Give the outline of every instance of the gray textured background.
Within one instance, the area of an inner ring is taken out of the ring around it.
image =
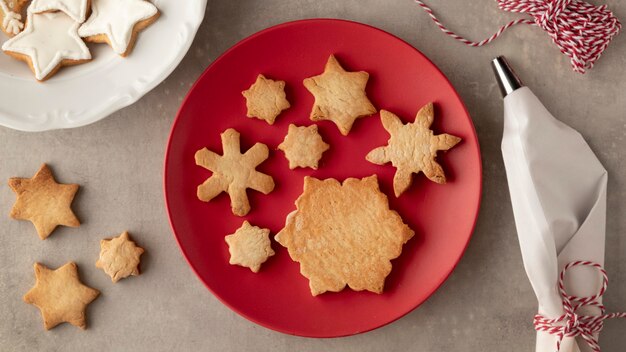
[[[621,160],[626,144],[626,35],[622,34],[611,45],[595,69],[585,76],[572,73],[568,62],[540,29],[528,27],[516,27],[495,43],[483,49],[468,48],[444,36],[411,0],[306,0],[209,0],[206,17],[186,58],[171,76],[137,103],[95,124],[77,129],[31,134],[0,128],[0,181],[13,176],[31,176],[43,161],[49,162],[60,181],[81,183],[82,187],[73,206],[84,224],[78,229],[61,228],[47,241],[39,241],[30,224],[0,216],[0,351],[152,351],[157,350],[274,351],[532,351],[535,342],[531,324],[537,301],[523,272],[499,146],[502,127],[502,102],[488,63],[497,54],[507,55],[526,82],[557,117],[582,132],[609,171],[607,262],[611,283],[605,301],[609,310],[626,310],[626,252],[624,204],[626,168]],[[476,231],[465,256],[449,280],[424,305],[393,324],[359,336],[335,339],[311,339],[288,336],[254,325],[219,303],[191,272],[171,235],[162,197],[162,164],[166,139],[176,111],[191,84],[215,57],[244,37],[272,25],[291,20],[317,17],[338,17],[368,23],[395,34],[421,50],[437,64],[457,88],[472,115],[480,139],[484,165],[484,197]],[[21,302],[21,296],[33,285],[32,262],[37,261],[56,267],[71,259],[77,261],[84,282],[102,290],[103,295],[88,308],[89,330],[83,331],[67,324],[45,333],[37,309]],[[145,249],[142,276],[113,285],[93,264],[99,252],[99,239],[128,229]],[[455,1],[429,1],[445,21],[472,38],[482,39],[514,15],[501,12],[493,0]],[[622,351],[626,341],[626,320],[608,322],[601,340],[604,351]],[[3,180],[0,184],[0,212],[7,214],[15,198]],[[618,16],[626,21],[626,1],[605,0]]]

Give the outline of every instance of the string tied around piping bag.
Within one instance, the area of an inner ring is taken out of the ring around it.
[[[558,290],[563,302],[563,306],[564,314],[559,317],[551,319],[547,318],[540,314],[535,315],[533,324],[536,331],[543,331],[558,337],[556,347],[556,352],[560,351],[561,343],[565,337],[575,337],[579,336],[584,339],[594,352],[601,352],[598,340],[594,335],[601,331],[605,320],[617,318],[626,318],[626,313],[612,313],[606,314],[606,309],[604,305],[600,303],[600,299],[606,291],[608,284],[608,277],[606,272],[600,264],[589,261],[575,261],[567,264],[560,273],[558,283]],[[585,266],[594,268],[598,270],[602,276],[602,283],[600,289],[595,295],[584,297],[579,297],[568,294],[565,288],[564,281],[565,275],[568,270],[577,266]],[[576,312],[581,308],[586,306],[590,306],[597,307],[601,313],[597,315],[580,315]]]

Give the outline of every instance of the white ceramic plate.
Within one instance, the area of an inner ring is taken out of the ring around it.
[[[135,102],[165,79],[180,62],[188,50],[204,16],[207,0],[152,0],[161,12],[160,19],[140,33],[134,49],[127,58],[118,57],[107,44],[89,45],[94,60],[85,64],[64,68],[51,78],[43,83],[37,82],[26,64],[0,52],[0,125],[24,131],[40,131],[81,126],[95,122],[126,106]],[[0,32],[0,42],[7,38]]]

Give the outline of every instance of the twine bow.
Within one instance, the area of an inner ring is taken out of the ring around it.
[[[599,301],[606,291],[608,284],[608,277],[605,271],[601,265],[590,261],[575,261],[566,265],[561,272],[559,278],[558,287],[563,303],[564,314],[557,318],[549,319],[539,314],[535,315],[534,320],[534,327],[536,331],[543,331],[557,336],[556,352],[560,351],[561,343],[565,337],[575,337],[580,336],[585,340],[594,352],[601,352],[597,339],[594,335],[601,331],[605,320],[616,318],[626,318],[626,313],[615,313],[605,314],[605,306]],[[586,297],[579,297],[567,294],[564,285],[564,278],[567,270],[576,266],[586,266],[598,269],[602,276],[602,284],[597,294]],[[599,308],[600,315],[579,315],[576,311],[585,306],[591,306]]]
[[[510,12],[529,14],[533,19],[525,18],[512,21],[503,26],[490,37],[479,42],[474,42],[456,34],[442,24],[427,5],[423,1],[415,0],[417,4],[423,8],[443,32],[457,40],[474,47],[479,47],[490,43],[511,27],[518,24],[525,24],[538,26],[548,33],[561,52],[570,58],[574,72],[585,73],[586,69],[591,69],[614,37],[620,32],[622,25],[610,10],[605,5],[595,6],[583,0],[496,0],[500,9]]]

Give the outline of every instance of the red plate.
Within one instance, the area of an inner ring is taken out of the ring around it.
[[[167,208],[172,227],[182,251],[196,274],[223,303],[250,320],[266,327],[286,333],[314,337],[329,337],[349,335],[371,330],[398,319],[426,300],[445,280],[458,262],[470,239],[478,212],[481,192],[481,164],[478,142],[472,122],[461,100],[444,75],[421,53],[403,41],[381,30],[358,23],[336,20],[307,20],[283,24],[262,31],[240,42],[217,59],[203,74],[190,91],[180,109],[171,133],[165,161],[164,179]],[[382,191],[389,196],[391,205],[417,233],[405,246],[402,255],[395,260],[382,295],[348,290],[311,297],[307,279],[299,274],[299,264],[291,260],[286,249],[272,241],[276,255],[268,260],[257,275],[246,268],[228,265],[229,253],[224,237],[237,229],[245,219],[258,226],[269,228],[275,235],[284,225],[286,215],[295,209],[294,201],[302,193],[304,175],[327,178],[362,177],[377,173]],[[422,174],[415,176],[413,186],[398,199],[393,196],[392,180],[395,170],[391,165],[378,166],[364,160],[367,152],[386,143],[389,137],[381,124],[379,115],[358,119],[347,137],[343,137],[332,122],[325,121],[318,123],[321,135],[332,147],[323,155],[319,170],[303,169],[289,170],[284,154],[276,149],[286,134],[289,124],[310,125],[309,114],[314,100],[302,84],[302,79],[321,73],[330,54],[335,54],[344,67],[349,71],[365,70],[371,74],[366,91],[376,107],[392,111],[407,121],[412,121],[418,109],[429,101],[435,102],[436,115],[433,127],[436,133],[446,132],[462,137],[462,143],[439,157],[449,181],[445,186],[429,182]],[[243,151],[260,141],[270,147],[270,158],[259,166],[259,170],[275,177],[276,189],[268,195],[249,190],[252,211],[243,219],[231,214],[228,195],[224,193],[207,204],[196,199],[196,187],[210,176],[210,172],[194,164],[194,153],[205,146],[221,154],[220,133],[231,126],[241,133]],[[246,118],[245,100],[240,93],[251,85],[259,73],[288,82],[286,92],[292,107],[280,116],[272,127],[260,120]]]

